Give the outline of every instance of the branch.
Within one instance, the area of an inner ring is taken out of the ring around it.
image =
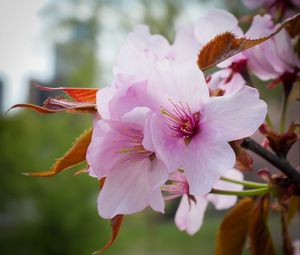
[[[281,158],[272,153],[264,148],[259,144],[257,142],[250,138],[245,138],[241,145],[242,147],[255,153],[263,158],[274,166],[281,170],[284,173],[295,183],[300,183],[300,174],[285,158]]]

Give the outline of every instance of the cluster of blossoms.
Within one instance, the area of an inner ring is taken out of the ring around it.
[[[208,194],[212,188],[227,186],[232,190],[241,188],[241,186],[220,181],[221,176],[232,176],[236,179],[243,179],[242,174],[237,170],[233,169],[236,161],[234,152],[228,142],[251,136],[264,121],[268,107],[259,97],[257,89],[247,86],[239,73],[230,79],[230,84],[218,82],[217,88],[226,91],[217,97],[212,92],[216,85],[211,84],[215,77],[208,83],[196,63],[198,51],[211,39],[222,32],[233,31],[239,35],[243,34],[234,16],[222,10],[214,10],[194,25],[181,27],[178,31],[174,44],[170,45],[164,37],[150,34],[147,26],[139,26],[130,34],[121,48],[114,69],[114,80],[109,87],[99,90],[97,94],[97,107],[99,116],[94,122],[92,139],[87,152],[87,161],[90,167],[88,172],[99,179],[105,177],[105,182],[98,198],[98,210],[101,217],[112,218],[119,214],[131,214],[140,211],[149,205],[154,211],[164,212],[164,200],[182,196],[182,201],[176,215],[176,225],[192,234],[200,227],[202,219],[200,211],[204,211],[208,200],[214,203],[217,209],[227,208],[235,204],[236,198],[219,195]],[[224,71],[229,75],[228,68],[242,61],[247,61],[248,57],[238,55],[220,65],[228,67]],[[162,196],[162,190],[170,194]]]
[[[162,35],[151,35],[147,26],[138,26],[130,33],[119,51],[113,70],[113,79],[110,86],[102,89],[45,88],[47,90],[62,90],[75,100],[49,98],[42,107],[26,104],[14,106],[31,108],[43,113],[51,113],[65,110],[71,112],[91,112],[95,115],[92,131],[84,133],[66,155],[55,163],[51,170],[43,173],[30,173],[31,176],[51,176],[80,162],[87,161],[89,175],[98,179],[101,187],[98,199],[98,211],[100,216],[111,220],[113,227],[113,235],[111,240],[100,252],[110,246],[118,232],[121,216],[136,213],[149,206],[156,212],[164,212],[165,201],[182,197],[175,216],[175,222],[178,228],[192,235],[201,227],[205,210],[209,201],[214,204],[216,210],[229,208],[236,204],[237,195],[263,195],[255,205],[255,199],[242,200],[237,206],[231,217],[240,216],[240,223],[249,224],[249,229],[241,229],[240,248],[241,250],[248,234],[253,236],[257,229],[264,233],[263,239],[269,241],[265,222],[271,194],[275,196],[281,207],[283,229],[287,229],[286,208],[293,207],[289,199],[294,196],[300,197],[300,174],[286,159],[288,152],[300,137],[295,130],[300,126],[293,122],[286,131],[285,116],[288,99],[295,82],[300,78],[300,59],[295,51],[297,40],[299,45],[299,14],[281,24],[274,24],[269,14],[254,16],[248,31],[244,32],[239,26],[238,20],[231,14],[223,10],[214,9],[194,24],[185,25],[178,28],[174,42],[170,44]],[[259,98],[259,92],[251,83],[250,77],[254,75],[262,81],[269,82],[269,89],[280,83],[283,85],[284,99],[280,133],[276,131],[267,115],[267,104]],[[249,169],[252,163],[251,158],[239,145],[244,144],[244,148],[251,150],[281,170],[281,176],[271,176],[266,170],[260,171],[260,175],[267,183],[256,183],[244,181],[241,170]],[[265,137],[264,147],[249,138],[258,128]],[[287,233],[283,231],[284,249],[288,254],[292,254]],[[215,64],[219,68],[206,77],[202,70]],[[260,253],[264,246],[253,241]],[[240,212],[242,207],[244,211],[252,211],[243,216]],[[244,185],[255,189],[242,191]],[[274,254],[265,250],[262,254]],[[249,223],[252,216],[254,223]],[[230,238],[235,241],[236,236]],[[259,1],[266,3],[271,1]]]

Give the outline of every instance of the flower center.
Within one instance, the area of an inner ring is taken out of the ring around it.
[[[143,146],[142,144],[143,138],[144,137],[142,132],[141,131],[134,128],[127,128],[122,130],[122,133],[126,139],[118,142],[122,143],[121,149],[118,152],[122,154],[126,154],[129,156],[127,160],[133,161],[137,161],[148,157],[151,161],[155,159],[155,153],[151,151],[146,150]]]
[[[173,135],[177,137],[183,138],[186,145],[188,145],[193,137],[194,136],[198,133],[200,132],[199,122],[200,120],[200,112],[192,113],[191,110],[188,105],[184,106],[180,101],[179,105],[175,104],[172,102],[173,107],[172,111],[170,111],[162,107],[161,108],[161,113],[167,117],[167,122],[168,127],[172,130]]]

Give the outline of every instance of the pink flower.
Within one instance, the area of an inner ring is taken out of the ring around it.
[[[129,35],[119,54],[115,68],[115,78],[110,87],[100,90],[97,94],[97,108],[102,119],[95,121],[93,136],[87,155],[87,161],[91,167],[90,171],[99,178],[106,177],[106,181],[98,199],[99,211],[100,215],[105,218],[110,218],[118,214],[130,214],[141,210],[149,205],[156,211],[163,211],[164,205],[160,190],[160,186],[166,182],[168,173],[183,169],[189,185],[189,194],[201,196],[208,193],[212,187],[226,171],[233,168],[235,161],[235,155],[227,141],[237,140],[252,134],[264,120],[266,113],[266,104],[259,99],[257,90],[243,85],[241,81],[237,81],[235,89],[221,97],[209,97],[209,91],[202,72],[198,68],[194,61],[180,61],[179,55],[172,55],[171,48],[164,38],[156,35],[150,35],[146,27],[139,27]],[[237,22],[229,14],[220,12],[218,19],[236,26]]]
[[[144,79],[148,76],[156,62],[157,61],[163,58],[168,58],[170,51],[170,44],[163,36],[159,35],[151,35],[147,26],[140,25],[135,28],[134,31],[129,34],[125,42],[120,49],[113,70],[115,75],[119,74],[123,74],[132,75]]]
[[[181,62],[188,61],[195,62],[202,47],[219,34],[226,32],[232,32],[238,36],[243,36],[243,32],[238,24],[238,20],[231,14],[225,10],[213,9],[207,13],[207,15],[199,19],[196,24],[190,26],[186,25],[179,28],[177,32],[175,41],[172,47],[174,59]],[[245,82],[240,73],[242,73],[246,67],[246,57],[241,53],[240,53],[218,64],[217,66],[224,69],[217,73],[214,73],[211,78],[213,83],[209,83],[210,88],[214,88],[225,89],[225,93],[232,91],[244,85]]]
[[[248,59],[248,65],[251,71],[258,77],[262,80],[276,79],[280,77],[286,73],[293,73],[296,69],[300,67],[300,61],[293,49],[292,41],[290,37],[284,29],[270,39],[263,43],[258,45],[253,48],[248,50],[244,53]],[[273,23],[270,15],[266,15],[262,16],[257,15],[254,18],[251,26],[245,36],[255,39],[270,35],[276,28]]]
[[[128,75],[120,74],[116,75],[111,85],[98,91],[97,94],[97,109],[99,114],[102,118],[107,119],[119,120],[122,116],[124,114],[139,106],[151,105],[151,101],[148,97],[148,95],[146,92],[147,80],[139,80],[139,78],[135,76]]]
[[[238,21],[235,16],[228,12],[224,10],[218,9],[214,9],[209,11],[205,17],[200,18],[194,26],[194,32],[196,41],[202,46],[211,40],[219,34],[226,32],[231,32],[239,36],[243,35],[242,29],[238,26]]]
[[[191,61],[195,62],[197,60],[197,56],[202,47],[215,37],[220,34],[226,32],[232,32],[239,36],[244,35],[241,29],[238,25],[238,21],[233,15],[228,12],[224,10],[218,9],[211,9],[205,16],[200,18],[194,25],[186,25],[179,27],[174,44],[172,46],[173,58],[178,60],[182,62],[185,61]],[[240,53],[239,56],[235,56],[227,60],[222,63],[220,63],[220,67],[226,67],[230,66],[233,60],[242,58],[241,57]]]
[[[245,81],[239,72],[236,72],[231,69],[233,68],[226,68],[215,72],[207,79],[208,87],[210,91],[210,94],[213,95],[218,91],[216,90],[221,90],[221,94],[229,94],[234,92],[241,88],[243,86],[245,86]],[[238,63],[233,63],[233,65]]]
[[[144,140],[144,122],[149,109],[143,108],[136,108],[124,115],[120,121],[108,120],[99,120],[95,122],[92,139],[87,152],[87,160],[93,173],[99,178],[106,177],[104,185],[98,197],[98,210],[101,217],[106,218],[111,218],[119,214],[131,214],[142,210],[147,206],[151,206],[154,211],[164,212],[164,204],[160,189],[160,186],[166,182],[168,174],[167,170],[162,161],[157,158],[155,153],[146,149],[143,144]]]
[[[148,26],[137,26],[128,36],[125,42],[119,51],[114,68],[114,75],[123,74],[135,76],[139,80],[143,80],[148,78],[154,66],[158,61],[166,59],[177,62],[181,62],[192,61],[196,64],[197,55],[203,46],[217,35],[224,32],[229,31],[241,36],[243,33],[241,29],[238,25],[238,21],[233,15],[226,11],[217,9],[210,10],[205,17],[199,19],[195,25],[186,25],[182,26],[178,29],[175,41],[173,45],[170,45],[168,41],[161,35],[150,35]],[[229,66],[233,60],[228,60],[222,65]],[[235,59],[236,57],[231,58]]]
[[[177,227],[181,230],[186,232],[191,235],[195,234],[200,228],[202,226],[204,214],[207,207],[208,202],[211,202],[217,210],[227,209],[236,204],[237,198],[236,196],[219,195],[213,194],[209,194],[205,196],[196,196],[192,199],[188,197],[188,194],[183,194],[182,198],[176,213],[175,218],[175,222]],[[242,186],[220,180],[214,184],[213,188],[217,189],[226,190],[238,191],[242,190]],[[224,174],[224,177],[231,178],[235,180],[243,180],[243,174],[237,170],[233,169],[228,171]]]
[[[189,185],[191,195],[205,195],[210,191],[214,183],[227,171],[233,168],[235,161],[235,156],[227,141],[237,140],[252,135],[264,120],[267,108],[265,103],[259,99],[258,90],[244,86],[233,93],[220,97],[209,97],[209,92],[203,75],[195,65],[191,64],[180,65],[165,61],[156,66],[156,71],[148,80],[148,93],[157,100],[158,105],[152,109],[153,113],[145,128],[145,137],[152,142],[149,148],[156,152],[159,157],[168,167],[169,173],[178,169],[184,169]]]

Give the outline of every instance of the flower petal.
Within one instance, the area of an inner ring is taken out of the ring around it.
[[[142,81],[140,82],[134,83],[128,86],[118,90],[118,91],[115,95],[110,102],[109,107],[111,115],[111,118],[118,120],[119,119],[125,114],[137,107],[146,107],[153,108],[153,105],[158,105],[156,104],[158,103],[155,104],[155,99],[150,98],[147,92],[147,81]]]
[[[226,32],[233,32],[237,35],[243,35],[243,34],[242,30],[238,27],[238,21],[235,16],[234,16],[230,13],[224,10],[218,9],[214,9],[210,11],[209,11],[205,17],[199,19],[199,20],[195,26],[195,36],[197,41],[202,44],[202,46],[207,43],[212,39],[219,34]]]
[[[98,200],[98,210],[101,217],[106,218],[111,218],[119,214],[131,214],[143,210],[146,206],[150,205],[155,211],[164,212],[164,203],[159,186],[159,185],[164,183],[167,179],[167,175],[164,168],[161,167],[162,165],[158,163],[154,163],[148,159],[145,159],[140,161],[131,163],[124,165],[120,169],[116,169],[107,176],[104,186],[99,195]]]
[[[182,61],[180,62],[189,61],[195,62],[200,48],[200,44],[195,40],[194,29],[192,25],[183,25],[177,29],[175,41],[173,45],[172,44],[172,49],[170,55],[170,57],[176,61]]]
[[[207,194],[213,186],[226,171],[233,168],[235,161],[235,155],[229,144],[226,142],[221,142],[215,143],[209,135],[201,133],[192,138],[190,143],[186,145],[183,139],[170,135],[168,128],[157,116],[153,116],[151,126],[153,145],[158,156],[166,165],[169,171],[172,172],[180,168],[184,170],[190,187],[190,193],[193,195],[199,195],[199,196]]]
[[[180,155],[176,155],[180,158],[188,182],[190,190],[190,194],[200,196],[205,195],[211,190],[213,186],[220,178],[226,171],[233,168],[235,161],[235,155],[232,149],[228,143],[224,142],[212,143],[209,137],[199,135],[196,139],[192,139],[190,143],[186,147],[185,152],[179,152]]]
[[[208,203],[207,199],[202,197],[195,197],[196,201],[196,203],[193,201],[188,202],[188,197],[187,195],[183,195],[175,216],[175,223],[178,228],[182,231],[186,231],[188,234],[192,235],[196,233],[200,228],[202,226],[204,214]]]
[[[237,196],[220,195],[214,194],[208,194],[207,197],[208,201],[212,202],[217,210],[227,209],[231,207],[236,204],[237,200]],[[219,180],[213,187],[216,189],[225,190],[240,191],[244,188],[242,187],[244,186],[236,184]],[[243,174],[239,171],[235,169],[231,169],[223,174],[223,177],[226,177],[234,180],[241,181],[243,180]]]
[[[195,63],[190,63],[180,64],[169,61],[161,61],[155,66],[155,70],[153,74],[149,79],[148,87],[148,91],[151,97],[156,98],[161,102],[161,106],[168,109],[172,104],[170,100],[175,103],[181,102],[184,104],[188,104],[192,112],[196,110],[198,111],[201,105],[208,100],[209,93],[203,73],[200,71]]]
[[[259,99],[259,95],[257,89],[251,88],[247,86],[244,86],[233,93],[219,97],[211,97],[209,102],[206,105],[202,113],[202,119],[200,120],[200,124],[202,132],[209,134],[213,140],[228,141],[237,140],[252,135],[263,122],[265,118],[267,110],[267,106],[265,102]]]
[[[91,167],[95,175],[99,178],[101,178],[111,171],[116,164],[126,158],[126,154],[117,152],[122,148],[121,147],[120,143],[115,143],[115,141],[120,141],[124,140],[124,136],[118,131],[125,127],[118,122],[106,120],[101,119],[95,122],[91,142],[87,150],[86,159],[88,163]]]
[[[116,63],[114,67],[114,74],[120,74],[120,73],[132,75],[136,75],[144,78],[148,76],[151,71],[153,66],[157,60],[164,57],[168,55],[170,50],[170,46],[167,40],[163,36],[157,35],[150,35],[148,26],[137,26],[132,33],[129,34],[125,42],[121,48],[117,57]]]
[[[103,119],[108,119],[110,118],[109,103],[114,96],[117,92],[116,88],[115,88],[111,86],[110,87],[106,87],[98,91],[96,96],[97,100],[97,108],[98,112]]]

